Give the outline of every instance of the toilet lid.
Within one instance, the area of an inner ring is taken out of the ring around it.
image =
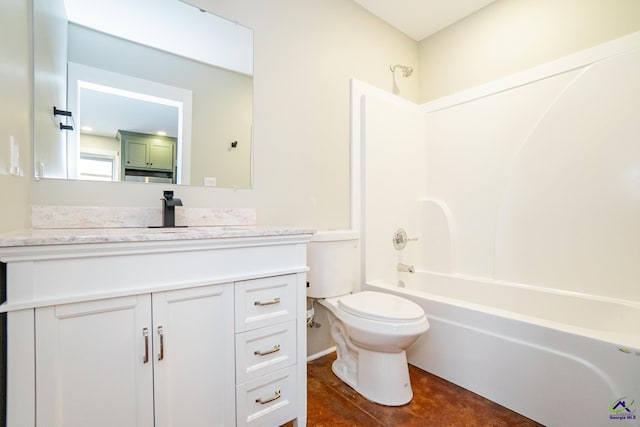
[[[369,319],[395,323],[415,321],[424,317],[424,312],[420,306],[409,300],[390,294],[368,291],[356,293],[343,296],[338,299],[338,304],[339,308],[346,312],[356,316]]]

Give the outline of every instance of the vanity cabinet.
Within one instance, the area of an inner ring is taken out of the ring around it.
[[[69,426],[194,426],[235,425],[234,396],[224,392],[234,386],[233,338],[226,331],[233,327],[233,284],[222,284],[187,289],[36,308],[36,386],[37,420],[52,420],[50,425]]]
[[[153,368],[144,369],[142,340],[135,331],[148,328],[151,304],[150,298],[131,296],[102,301],[94,301],[40,308],[36,309],[36,407],[38,426],[88,425],[153,426]]]
[[[250,426],[257,425],[278,426],[295,417],[297,405],[296,348],[296,278],[293,274],[240,282],[235,285],[236,309],[236,381],[237,419],[239,424]]]
[[[278,426],[292,420],[297,427],[306,425],[306,245],[312,233],[264,235],[223,231],[195,238],[187,231],[135,238],[128,236],[110,242],[67,244],[35,244],[31,246],[0,246],[0,261],[6,264],[7,301],[0,307],[7,313],[7,426],[121,427],[218,426]]]

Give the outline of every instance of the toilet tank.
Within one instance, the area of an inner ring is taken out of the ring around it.
[[[312,238],[308,245],[307,258],[307,263],[309,267],[308,278],[307,296],[314,298],[327,298],[347,294],[353,291],[356,285],[358,262],[358,239],[359,235],[356,230],[333,230],[329,231],[318,231]]]

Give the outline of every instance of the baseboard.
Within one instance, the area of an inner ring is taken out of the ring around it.
[[[308,356],[307,358],[307,362],[309,362],[315,360],[328,354],[332,353],[336,351],[336,347],[334,346],[324,350]]]

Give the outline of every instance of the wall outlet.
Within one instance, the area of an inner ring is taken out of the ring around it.
[[[217,182],[216,177],[204,177],[204,186],[212,187],[216,187],[217,186]]]

